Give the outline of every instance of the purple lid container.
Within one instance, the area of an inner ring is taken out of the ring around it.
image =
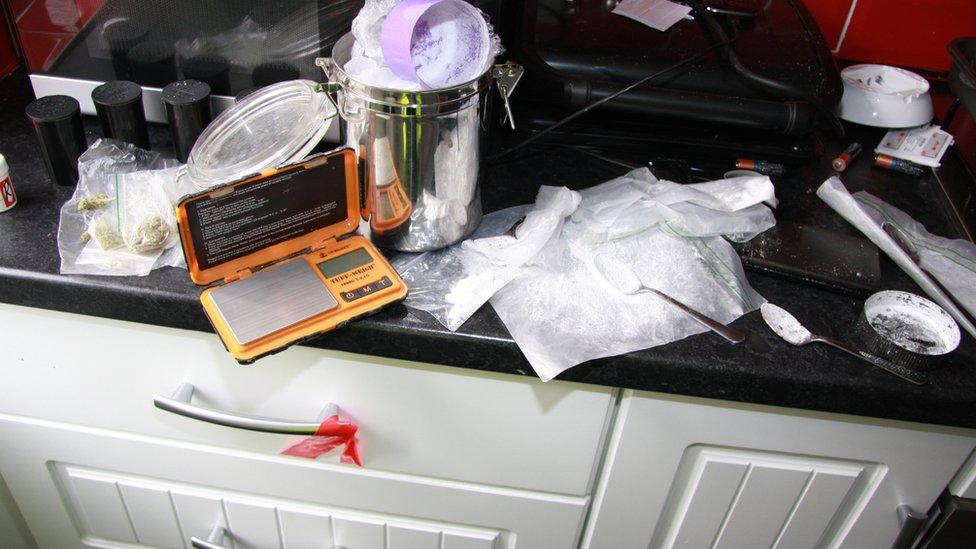
[[[394,73],[402,78],[421,83],[431,89],[448,87],[468,82],[480,76],[487,68],[491,47],[491,39],[487,23],[479,10],[462,0],[403,0],[388,14],[381,28],[381,47],[386,63]]]

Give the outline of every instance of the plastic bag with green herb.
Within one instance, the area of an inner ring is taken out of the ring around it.
[[[163,158],[157,153],[140,149],[130,144],[110,139],[102,139],[95,142],[79,159],[79,182],[71,199],[62,206],[58,236],[62,274],[88,274],[126,276],[142,276],[161,266],[183,266],[183,259],[177,241],[173,216],[174,198],[184,193],[177,187],[176,175],[179,165],[177,161]]]

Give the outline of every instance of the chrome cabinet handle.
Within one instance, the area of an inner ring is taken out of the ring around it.
[[[193,419],[210,423],[254,431],[282,434],[297,435],[314,435],[320,426],[322,420],[336,414],[337,408],[334,404],[330,403],[326,405],[315,422],[305,422],[284,420],[240,414],[236,414],[195,405],[191,403],[194,390],[194,385],[184,382],[177,389],[171,397],[157,395],[153,396],[153,403],[157,408]]]
[[[226,529],[218,525],[212,529],[212,530],[208,537],[204,540],[194,536],[190,537],[191,546],[197,549],[230,549],[229,546],[223,545],[225,536],[227,535]]]

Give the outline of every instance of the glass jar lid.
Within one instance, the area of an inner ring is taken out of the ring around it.
[[[334,106],[324,93],[317,91],[317,84],[309,80],[291,80],[268,86],[246,96],[243,100],[221,113],[201,134],[192,149],[186,165],[186,173],[191,182],[200,189],[205,189],[299,160],[307,156],[323,138],[336,114]]]

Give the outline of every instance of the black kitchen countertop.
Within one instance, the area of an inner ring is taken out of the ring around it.
[[[733,325],[747,334],[746,342],[733,346],[714,334],[706,333],[651,349],[584,363],[563,373],[558,379],[608,386],[971,428],[976,428],[976,342],[964,332],[962,344],[941,369],[930,372],[930,384],[917,387],[824,345],[795,348],[779,339],[763,323],[757,311],[738,319]],[[58,187],[47,180],[40,150],[23,109],[33,97],[23,68],[0,82],[0,152],[7,157],[19,202],[15,208],[0,215],[0,302],[185,329],[213,332],[198,301],[199,292],[183,269],[163,268],[143,277],[60,276],[57,243],[59,208],[72,195],[73,187]],[[536,375],[491,307],[486,305],[453,334],[426,313],[399,305],[308,342],[309,346],[532,377]],[[540,185],[564,185],[577,190],[625,173],[628,169],[569,148],[531,148],[487,169],[482,189],[486,211],[532,202]],[[873,168],[867,151],[844,178],[849,191],[868,190],[907,212],[937,234],[960,238],[962,229],[948,213],[949,204],[933,176],[920,179]],[[747,276],[758,293],[794,312],[812,331],[847,339],[863,300],[750,271]],[[780,204],[776,216],[853,235],[858,234],[815,196],[815,188],[830,175],[830,153],[819,161],[792,170],[790,177],[775,179]],[[881,260],[883,288],[920,292],[916,285],[884,256]],[[953,150],[938,174],[944,178],[970,177]],[[171,150],[165,127],[153,126],[150,139],[157,150]],[[879,138],[880,132],[861,128],[868,152]],[[94,119],[85,118],[89,143],[101,134]],[[261,362],[240,367],[261,368]]]

